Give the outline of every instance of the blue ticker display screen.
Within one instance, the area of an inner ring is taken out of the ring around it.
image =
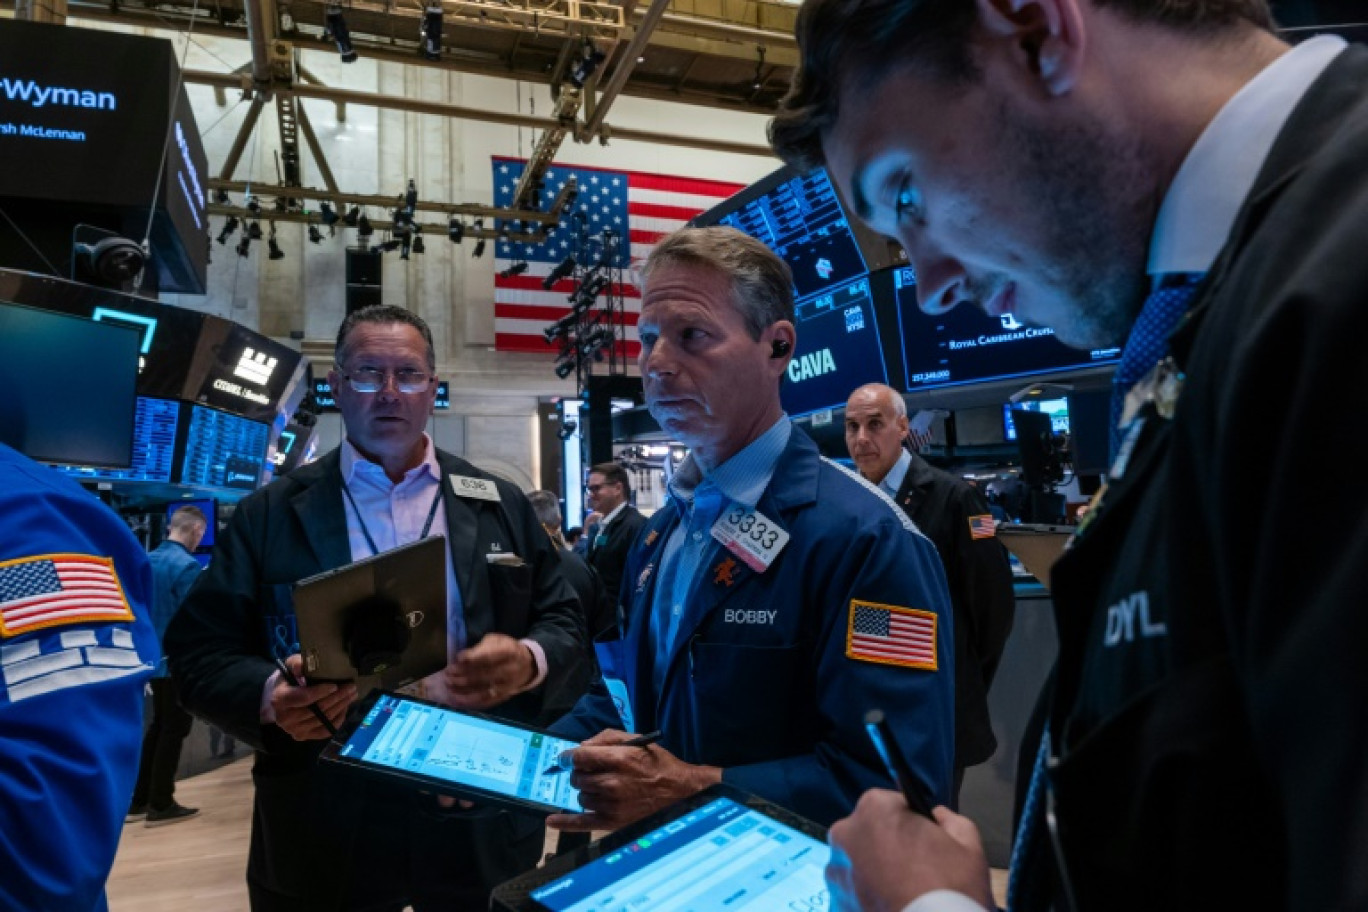
[[[97,479],[127,481],[171,482],[177,426],[181,405],[174,401],[138,396],[136,402],[132,463],[128,469],[103,469],[64,465],[55,466],[59,471],[78,479]]]
[[[262,470],[268,441],[269,425],[200,406],[193,405],[181,478],[182,484],[249,490],[255,489]]]
[[[867,265],[842,206],[824,169],[819,169],[807,175],[796,176],[741,206],[734,212],[719,219],[719,224],[729,225],[763,242],[791,267],[793,274],[795,298],[799,300],[846,283],[867,273]]]
[[[809,297],[796,306],[797,346],[781,390],[781,400],[786,413],[795,417],[843,403],[854,389],[866,383],[887,381],[887,376],[868,276],[834,290]]]

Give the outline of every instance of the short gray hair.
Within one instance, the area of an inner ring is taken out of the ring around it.
[[[558,495],[546,490],[533,490],[527,494],[527,498],[532,507],[538,521],[543,525],[559,529],[562,521]]]
[[[651,275],[658,269],[671,266],[689,266],[709,269],[727,277],[731,287],[733,305],[743,318],[751,338],[758,341],[763,331],[778,321],[794,321],[793,283],[790,268],[777,255],[762,243],[736,229],[726,226],[685,227],[667,236],[655,246],[640,271],[643,286],[648,283]]]

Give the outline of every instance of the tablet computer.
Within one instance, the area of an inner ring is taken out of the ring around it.
[[[576,790],[570,784],[570,773],[556,765],[560,754],[579,745],[539,729],[475,713],[463,712],[409,696],[376,691],[371,705],[352,715],[350,723],[323,749],[322,761],[341,764],[359,772],[405,780],[419,787],[476,801],[547,813],[582,811]]]
[[[545,866],[499,886],[493,893],[493,907],[508,912],[582,912],[625,909],[664,912],[819,910],[831,907],[823,873],[830,855],[824,828],[758,797],[725,785],[716,785],[586,847],[550,860]]]
[[[362,696],[376,688],[393,690],[443,669],[447,661],[447,615],[446,537],[435,535],[300,581],[292,589],[304,675],[310,682],[355,681]]]

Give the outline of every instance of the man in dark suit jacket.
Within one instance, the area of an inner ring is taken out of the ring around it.
[[[616,623],[623,571],[632,545],[645,522],[645,518],[629,503],[631,493],[630,478],[625,469],[615,463],[603,463],[591,467],[586,488],[590,508],[602,516],[588,546],[587,560],[602,580],[606,597],[605,605],[595,617],[590,632],[591,636]]]
[[[867,384],[851,394],[845,409],[845,438],[850,455],[862,475],[889,495],[936,547],[945,569],[954,615],[956,688],[955,769],[954,797],[956,801],[965,768],[984,762],[994,754],[996,743],[990,721],[987,697],[1013,622],[1016,601],[1007,553],[998,541],[989,508],[977,489],[958,477],[934,467],[904,447],[908,432],[906,405],[899,393],[884,384]]]
[[[1304,494],[1325,454],[1368,449],[1368,425],[1344,417],[1344,390],[1362,388],[1363,339],[1368,336],[1368,50],[1326,34],[1290,47],[1276,35],[1264,0],[1037,0],[940,4],[906,0],[807,0],[797,27],[803,67],[771,134],[786,159],[829,163],[832,177],[867,222],[903,242],[917,271],[922,309],[935,313],[964,302],[1052,329],[1062,342],[1088,349],[1125,344],[1114,379],[1117,444],[1107,483],[1051,577],[1061,654],[1040,715],[1047,733],[1036,742],[1008,888],[1011,909],[1359,909],[1368,907],[1368,666],[1360,654],[1368,632],[1360,575],[1368,559],[1368,487],[1353,486],[1326,500]],[[856,815],[832,828],[836,906],[855,894],[870,908],[938,910],[949,887],[990,906],[987,872],[972,823],[942,809],[931,827],[884,792],[867,795]]]
[[[433,533],[447,534],[450,665],[422,682],[424,695],[458,708],[484,710],[522,721],[544,721],[560,690],[588,657],[574,596],[562,577],[558,554],[538,525],[526,499],[514,486],[434,448],[423,429],[437,389],[431,335],[423,321],[401,308],[373,307],[349,315],[338,334],[337,368],[329,374],[347,433],[341,447],[240,502],[217,546],[216,557],[167,631],[166,648],[181,698],[191,711],[258,749],[253,774],[256,791],[247,881],[253,910],[470,910],[487,908],[490,887],[536,864],[544,837],[539,819],[485,808],[440,807],[434,796],[349,775],[315,762],[328,734],[310,711],[311,703],[338,724],[356,695],[354,684],[292,687],[277,671],[272,658],[285,660],[296,675],[301,668],[291,596],[293,582]],[[518,554],[524,566],[488,562],[487,554]],[[461,496],[468,479],[480,479],[484,498]]]

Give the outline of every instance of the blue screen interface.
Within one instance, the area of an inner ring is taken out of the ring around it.
[[[175,442],[180,406],[178,402],[139,396],[136,401],[136,407],[131,466],[127,469],[104,469],[63,465],[55,466],[59,471],[76,478],[90,478],[170,483],[174,458]]]
[[[760,812],[721,797],[689,813],[563,877],[534,890],[530,897],[552,912],[607,912],[611,910],[650,910],[654,912],[683,912],[800,910],[804,912],[821,912],[831,907],[823,872],[831,853],[827,845]]]
[[[844,286],[809,297],[796,305],[797,346],[781,388],[781,399],[784,410],[793,417],[844,403],[851,391],[867,382],[887,383],[887,372],[878,331],[869,278],[864,276]]]
[[[795,296],[799,300],[845,283],[867,273],[867,266],[840,202],[824,168],[792,178],[720,219],[719,223],[733,227],[761,241],[789,265],[793,273]]]
[[[1007,403],[1003,405],[1004,425],[1004,436],[1007,441],[1017,440],[1015,425],[1011,414],[1013,410],[1038,411],[1049,415],[1051,419],[1051,430],[1057,434],[1069,434],[1070,428],[1067,398],[1055,399],[1027,399],[1019,403]]]
[[[263,466],[270,428],[266,424],[200,406],[193,406],[181,479],[182,484],[250,490],[255,489]]]
[[[556,762],[562,752],[577,747],[578,743],[437,707],[382,694],[339,754],[372,764],[445,780],[457,784],[579,812],[578,791],[570,785],[570,773],[559,769]]]

